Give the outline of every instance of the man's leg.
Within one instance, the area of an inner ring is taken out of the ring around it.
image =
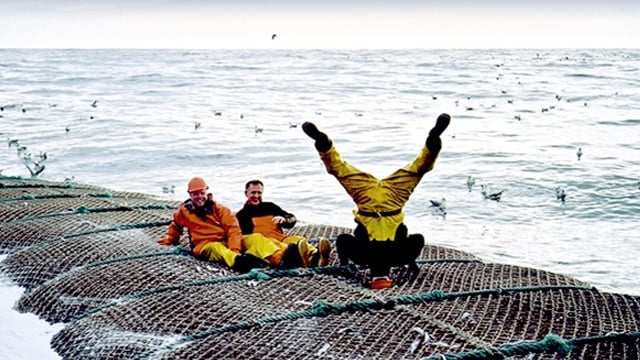
[[[413,191],[424,175],[433,169],[442,145],[440,136],[448,126],[450,122],[450,116],[447,114],[442,114],[437,118],[435,126],[431,129],[423,147],[420,152],[412,162],[383,179],[380,181],[384,186],[394,190],[388,193],[392,196],[395,203],[399,203],[406,204]]]
[[[284,255],[287,249],[287,245],[274,239],[270,239],[259,233],[254,233],[252,234],[244,235],[242,236],[244,252],[261,259],[274,266],[278,266]]]
[[[403,239],[396,239],[397,246],[394,251],[392,266],[401,266],[408,265],[413,268],[417,259],[421,253],[425,243],[424,236],[421,234],[412,234]]]
[[[348,265],[350,260],[354,263],[360,265],[368,265],[368,240],[360,238],[348,233],[339,234],[336,240],[336,249],[340,265]]]
[[[226,247],[224,243],[219,241],[214,241],[216,242],[211,242],[204,245],[200,253],[200,258],[208,261],[225,263],[228,267],[233,268],[237,254]]]
[[[318,130],[314,124],[306,121],[302,126],[305,133],[310,137],[316,141],[315,146],[318,151],[328,173],[335,177],[358,206],[365,205],[372,200],[367,192],[378,185],[378,179],[369,173],[364,172],[348,163],[343,160],[332,142],[326,134]]]
[[[304,267],[316,266],[318,262],[319,254],[318,249],[313,245],[309,243],[305,237],[297,235],[291,235],[282,239],[282,243],[289,244],[297,244],[300,255],[303,261]]]

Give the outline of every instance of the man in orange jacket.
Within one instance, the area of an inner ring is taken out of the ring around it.
[[[280,268],[293,268],[301,265],[302,261],[296,244],[288,244],[274,242],[266,240],[262,237],[250,235],[243,237],[238,221],[232,211],[224,205],[213,201],[213,195],[207,192],[208,186],[202,177],[194,177],[189,181],[188,186],[189,199],[183,202],[173,214],[173,219],[167,230],[167,235],[157,242],[163,245],[173,245],[177,244],[184,228],[188,229],[190,243],[193,255],[199,259],[223,263],[236,271],[245,272],[255,267],[263,267],[269,265]]]

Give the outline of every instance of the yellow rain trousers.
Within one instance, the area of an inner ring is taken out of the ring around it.
[[[402,210],[413,191],[425,173],[433,169],[437,155],[430,152],[427,147],[423,146],[420,153],[412,162],[388,176],[380,180],[368,173],[362,171],[344,161],[333,145],[328,151],[319,153],[327,171],[337,179],[356,204],[357,208],[353,213],[356,221],[365,226],[370,240],[381,241],[393,241],[398,227],[404,220],[404,214]]]
[[[269,258],[278,251],[286,249],[288,245],[284,243],[271,238],[268,238],[258,233],[254,233],[242,236],[242,253],[250,254],[267,262],[271,263]],[[229,267],[233,267],[235,263],[235,258],[238,254],[228,248],[221,242],[209,242],[203,246],[199,256],[206,260],[220,262],[224,261]]]

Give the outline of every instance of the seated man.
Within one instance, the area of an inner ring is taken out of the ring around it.
[[[340,156],[329,137],[318,129],[313,123],[305,122],[302,126],[304,132],[315,141],[315,147],[328,172],[337,179],[356,204],[357,208],[353,213],[357,224],[353,234],[342,234],[337,238],[336,245],[339,260],[342,265],[346,265],[351,259],[355,264],[367,265],[370,269],[372,279],[369,283],[370,287],[376,289],[392,287],[393,283],[388,276],[392,266],[409,265],[411,270],[417,270],[416,260],[424,244],[424,237],[420,234],[409,235],[404,220],[403,208],[424,174],[432,170],[441,148],[440,136],[450,123],[450,116],[442,113],[437,119],[435,127],[430,131],[425,143],[417,157],[409,164],[380,180],[368,173],[362,171],[344,161]]]
[[[224,205],[213,201],[212,193],[207,193],[208,186],[202,177],[194,177],[189,181],[188,186],[189,199],[183,202],[173,214],[173,219],[167,230],[167,235],[157,242],[163,245],[177,244],[184,228],[188,229],[190,243],[192,251],[195,257],[204,260],[220,262],[239,272],[246,272],[255,267],[263,267],[269,265],[280,268],[292,268],[298,266],[302,262],[296,244],[287,245],[274,243],[259,236],[250,236],[243,238],[241,230],[237,220],[232,211]]]
[[[245,186],[245,194],[247,201],[241,210],[236,213],[243,235],[254,234],[260,234],[267,238],[288,244],[297,244],[303,262],[303,266],[307,267],[324,266],[328,265],[331,248],[330,240],[324,238],[319,240],[318,249],[309,243],[304,237],[295,235],[287,236],[284,234],[283,229],[290,229],[296,224],[297,220],[293,214],[285,211],[273,202],[263,202],[262,199],[264,188],[262,181],[258,180],[249,180]]]

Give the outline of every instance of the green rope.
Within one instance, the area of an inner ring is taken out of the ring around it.
[[[227,325],[183,337],[172,344],[155,351],[168,350],[195,340],[205,338],[212,335],[243,330],[256,326],[283,321],[295,320],[308,317],[325,317],[331,315],[338,315],[346,312],[353,313],[359,311],[384,309],[389,310],[393,309],[396,304],[405,304],[429,301],[440,301],[446,298],[461,296],[467,296],[473,292],[456,293],[446,294],[441,289],[415,296],[405,296],[386,300],[372,299],[355,301],[339,304],[333,304],[322,301],[315,302],[310,310],[294,312]],[[471,353],[464,353],[456,355],[443,355],[447,359],[463,360],[470,359],[502,359],[505,355],[510,356],[529,353],[537,351],[547,351],[551,348],[554,352],[565,353],[570,352],[571,345],[567,344],[557,336],[549,336],[539,343],[522,343],[514,345],[509,345],[496,349],[487,349]],[[536,290],[540,287],[508,289],[517,291]],[[441,359],[442,356],[428,359]],[[495,290],[497,294],[503,290]],[[476,293],[486,293],[484,290]]]
[[[158,221],[156,222],[148,222],[128,224],[117,224],[107,227],[100,229],[87,231],[73,234],[65,235],[65,238],[69,238],[82,236],[99,233],[105,232],[126,230],[146,228],[153,227],[168,226],[171,221]],[[59,239],[52,239],[53,241],[57,241]]]
[[[105,265],[111,264],[144,258],[157,257],[171,255],[185,255],[190,253],[177,247],[172,250],[167,252],[140,254],[123,257],[112,259],[104,260],[87,264],[83,266],[76,268],[78,270],[88,269]]]
[[[107,192],[103,192],[105,193],[95,194],[88,194],[86,195],[90,197],[107,198],[111,198],[113,197],[111,193]]]
[[[144,291],[127,296],[126,299],[138,299],[150,295],[178,289],[224,283],[237,281],[252,280],[268,281],[274,278],[307,276],[313,273],[333,273],[341,270],[344,271],[343,266],[327,266],[319,268],[304,268],[285,270],[274,270],[255,268],[247,273],[209,279],[193,281],[180,284],[165,286]]]
[[[421,260],[417,260],[416,263],[419,264],[426,264],[445,263],[480,263],[483,261],[476,259],[462,259],[452,258],[448,259],[444,258],[446,259],[437,259]]]
[[[178,247],[175,247],[174,249],[165,252],[149,253],[126,256],[111,259],[103,260],[78,266],[51,279],[46,282],[50,282],[55,280],[59,280],[60,278],[70,276],[78,272],[97,267],[138,259],[156,257],[176,255],[191,255],[190,252],[185,250]]]
[[[90,213],[89,209],[85,206],[80,206],[76,211],[76,213],[81,214],[86,214]]]
[[[328,274],[353,275],[353,267],[349,266],[326,266],[324,267],[306,268],[290,269],[286,270],[253,268],[248,273],[202,280],[192,281],[184,283],[164,286],[135,293],[126,296],[122,298],[116,299],[112,302],[90,310],[72,321],[76,321],[107,309],[113,306],[126,302],[165,292],[187,288],[217,284],[238,281],[252,280],[267,281],[274,278],[308,276],[315,273],[320,274]],[[175,248],[171,253],[160,253],[157,255],[168,255],[172,254],[187,255],[192,255],[187,251],[179,248]],[[120,258],[96,263],[90,265],[97,266],[112,262],[123,261],[134,257]],[[154,255],[145,254],[138,257],[147,257]]]
[[[115,196],[108,192],[98,193],[76,194],[41,194],[37,195],[31,194],[25,194],[17,198],[8,198],[0,199],[0,202],[7,202],[27,200],[35,200],[58,199],[79,198],[83,197],[96,198],[103,198],[126,199],[147,199],[146,197],[138,196],[134,197],[126,196]],[[1,185],[0,188],[4,188]]]
[[[630,343],[638,342],[640,339],[640,331],[631,331],[627,332],[610,332],[604,335],[600,335],[588,337],[578,338],[580,339],[571,340],[570,343],[577,346],[582,345],[592,344],[602,342],[602,340],[621,341],[619,342]]]
[[[431,301],[440,301],[447,299],[477,295],[498,294],[516,292],[561,289],[575,289],[586,290],[590,288],[568,285],[554,285],[550,286],[536,286],[502,289],[498,288],[464,292],[446,293],[440,290],[436,290],[426,293],[414,295],[410,295],[387,299],[371,299],[347,302],[340,304],[333,304],[320,301],[314,303],[311,310],[288,313],[276,316],[257,319],[224,326],[207,330],[203,332],[185,336],[170,347],[178,346],[187,342],[206,337],[211,335],[247,329],[254,326],[287,320],[293,320],[305,317],[325,317],[331,315],[337,315],[347,312],[351,313],[369,310],[393,310],[397,304],[404,305],[420,303]],[[551,337],[544,342],[542,346],[555,346],[555,348],[566,348],[563,344],[558,342],[556,337]],[[478,358],[474,353],[462,359],[487,359],[488,353],[496,350],[487,350],[487,353],[481,353]],[[516,351],[525,345],[520,345],[514,350],[508,347],[504,351]]]
[[[589,344],[594,345],[604,342],[613,342],[634,343],[640,341],[640,332],[633,331],[621,333],[615,333],[565,340],[557,334],[547,334],[542,341],[524,341],[512,344],[506,344],[493,348],[455,354],[439,354],[420,359],[427,360],[501,360],[506,357],[523,356],[531,354],[557,354],[563,357],[567,355],[578,346],[583,346]],[[272,317],[265,318],[255,321],[246,321],[213,329],[203,332],[183,337],[174,344],[157,349],[142,358],[146,358],[161,351],[166,351],[189,342],[208,337],[212,335],[248,329],[252,327],[285,320],[297,320],[315,312],[315,308],[310,311],[303,311]]]
[[[78,233],[70,234],[53,238],[43,240],[31,245],[25,248],[36,248],[67,239],[88,235],[101,233],[106,232],[145,228],[167,226],[169,225],[171,221],[161,221],[159,222],[152,222],[129,224],[112,225],[108,227]]]
[[[31,184],[19,183],[21,184],[0,183],[0,189],[13,188],[19,189],[22,188],[35,188],[58,189],[74,189],[76,188],[73,183],[55,184],[45,184],[39,183]],[[25,181],[32,181],[29,179],[25,179],[21,177],[2,177],[2,179],[9,179]],[[95,189],[92,187],[82,187],[82,186],[77,189]]]
[[[12,224],[43,219],[80,214],[85,214],[109,212],[117,212],[137,210],[171,210],[176,208],[173,205],[165,204],[155,205],[135,206],[127,207],[123,206],[100,208],[89,208],[85,206],[81,206],[72,212],[63,212],[46,214],[22,218],[5,222],[5,224]]]
[[[18,198],[8,198],[0,199],[0,202],[7,202],[27,200],[48,199],[71,198],[76,198],[80,197],[79,195],[69,194],[61,194],[43,195],[25,194]]]
[[[605,342],[613,342],[634,343],[640,341],[640,332],[636,331],[619,333],[611,333],[600,335],[565,340],[555,334],[548,334],[542,341],[525,341],[513,344],[507,344],[491,349],[483,349],[471,352],[466,352],[455,354],[443,354],[433,355],[423,359],[426,360],[439,360],[443,359],[452,360],[491,359],[503,359],[506,357],[521,356],[531,354],[549,354],[556,353],[562,356],[566,356],[574,349],[579,346],[590,345],[594,345]]]
[[[134,206],[122,206],[99,208],[88,208],[84,206],[79,207],[76,211],[76,213],[87,214],[92,213],[115,212],[121,211],[144,210],[167,210],[171,209],[166,203],[161,205],[156,205]]]

